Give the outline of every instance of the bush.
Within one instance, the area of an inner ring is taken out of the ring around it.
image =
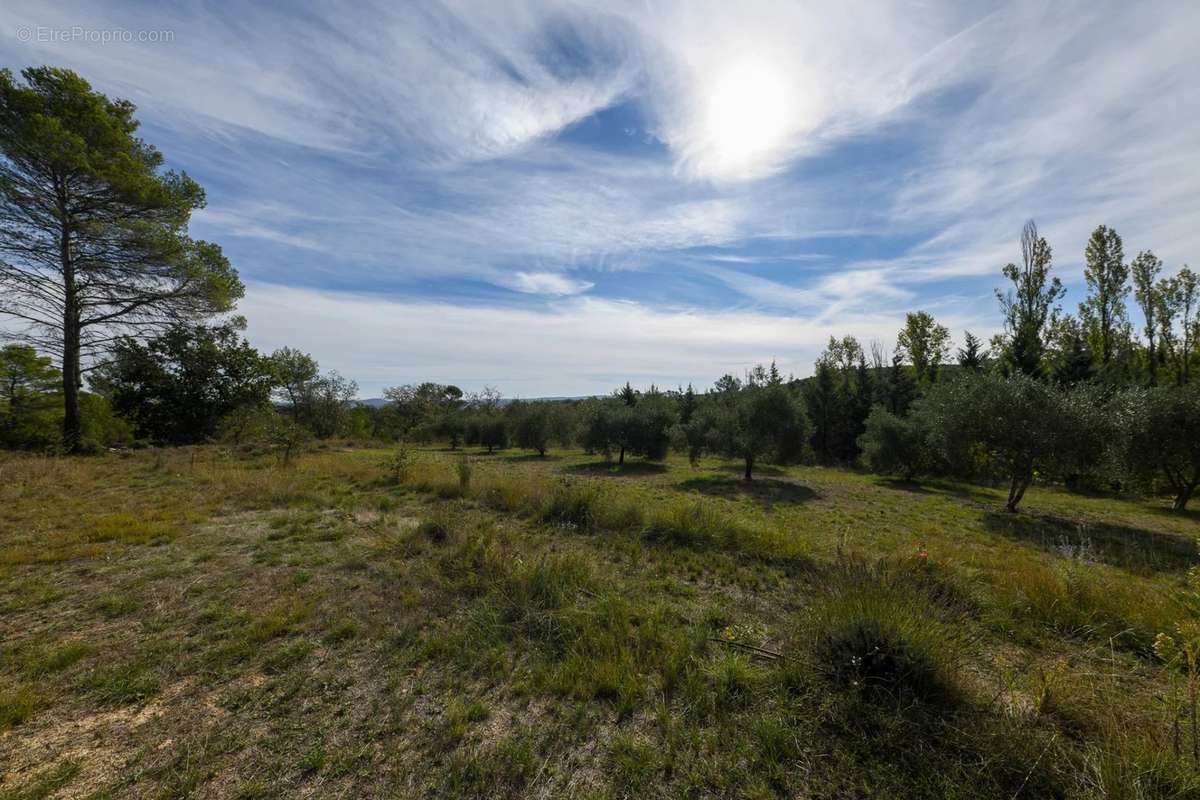
[[[676,501],[660,507],[648,518],[642,535],[646,540],[696,548],[702,548],[718,544],[728,523],[718,512],[701,502],[689,501]]]
[[[881,406],[876,406],[866,420],[864,433],[857,439],[864,461],[871,471],[882,474],[895,474],[909,480],[928,469],[930,461],[923,428],[919,423],[919,418],[907,418],[894,415]]]
[[[423,520],[418,527],[417,532],[433,543],[440,543],[445,542],[449,535],[450,528],[446,519],[440,517]]]
[[[392,482],[398,485],[404,483],[408,478],[414,462],[414,453],[405,443],[401,442],[385,461],[385,467]]]
[[[564,480],[556,485],[538,514],[541,521],[565,527],[586,531],[595,527],[597,522],[597,512],[601,497],[599,490],[593,485]]]
[[[882,562],[873,565],[859,558],[840,556],[806,615],[804,637],[810,644],[817,671],[829,681],[867,700],[948,702],[956,698],[956,671],[964,652],[960,620],[945,620],[947,609],[939,608],[923,587],[928,583],[916,571],[927,568],[920,564],[910,568]]]
[[[1185,510],[1200,481],[1200,389],[1196,384],[1185,386],[1127,390],[1112,403],[1112,417],[1117,420],[1119,459],[1126,477],[1147,490],[1168,489],[1173,497],[1173,510]]]

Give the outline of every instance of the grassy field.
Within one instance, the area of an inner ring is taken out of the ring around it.
[[[90,459],[0,456],[0,797],[697,797],[1200,798],[1187,674],[1154,655],[1155,636],[1195,623],[1187,610],[1200,521],[1155,504],[1032,489],[1019,516],[1002,514],[999,490],[951,483],[904,484],[845,470],[789,467],[744,484],[734,463],[608,465],[581,453],[537,456],[423,451],[391,469],[391,451],[328,447],[281,465],[273,458],[240,458],[215,448],[148,451]]]

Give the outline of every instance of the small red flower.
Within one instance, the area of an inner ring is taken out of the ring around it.
[[[927,561],[929,557],[928,551],[924,543],[920,543],[917,548],[917,558],[923,562]]]

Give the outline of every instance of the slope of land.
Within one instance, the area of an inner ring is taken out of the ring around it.
[[[1190,760],[1194,743],[1186,700],[1186,676],[1154,655],[1155,637],[1187,621],[1188,571],[1196,562],[1197,516],[1170,514],[1162,504],[1083,496],[1054,489],[1031,489],[1021,515],[999,514],[1000,492],[960,483],[903,484],[849,471],[806,468],[769,471],[749,485],[723,462],[607,465],[581,453],[539,457],[425,450],[397,463],[388,450],[332,449],[304,454],[289,464],[198,447],[78,460],[5,456],[0,475],[0,797],[1090,797],[1191,797],[1200,791]]]

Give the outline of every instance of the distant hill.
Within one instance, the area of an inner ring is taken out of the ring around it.
[[[570,401],[587,399],[594,396],[549,396],[545,397],[515,398],[503,398],[500,402],[501,405],[506,405],[516,400],[535,402],[541,402]],[[384,398],[368,398],[355,401],[358,405],[379,408],[387,405],[388,401]]]

